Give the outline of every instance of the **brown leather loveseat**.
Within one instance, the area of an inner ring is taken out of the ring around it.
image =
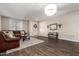
[[[7,37],[4,33],[0,31],[0,53],[3,52],[7,51],[7,50],[19,47],[19,42],[20,44],[19,40],[20,42],[20,38],[11,38]]]

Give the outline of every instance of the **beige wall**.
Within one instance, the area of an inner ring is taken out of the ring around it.
[[[51,17],[53,18],[49,18],[50,20],[45,19],[48,21],[44,21],[40,22],[40,35],[45,36],[47,37],[48,33],[48,32],[51,30],[47,29],[47,25],[55,23],[62,24],[62,28],[61,28],[57,30],[59,33],[59,38],[62,39],[73,41],[79,42],[79,11],[75,12],[73,12],[59,17],[55,18]]]

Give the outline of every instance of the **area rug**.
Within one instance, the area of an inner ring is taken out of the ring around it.
[[[31,37],[30,40],[26,40],[24,41],[20,40],[20,47],[18,48],[12,49],[7,51],[6,54],[8,54],[22,49],[35,45],[41,43],[45,42],[44,41],[36,38]]]

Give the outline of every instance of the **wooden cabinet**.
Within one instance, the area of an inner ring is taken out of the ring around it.
[[[48,38],[51,39],[58,39],[58,32],[49,32],[48,34]]]

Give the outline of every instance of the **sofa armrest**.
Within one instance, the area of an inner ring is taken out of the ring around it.
[[[19,41],[21,39],[19,38],[7,38],[6,41],[7,42]]]

